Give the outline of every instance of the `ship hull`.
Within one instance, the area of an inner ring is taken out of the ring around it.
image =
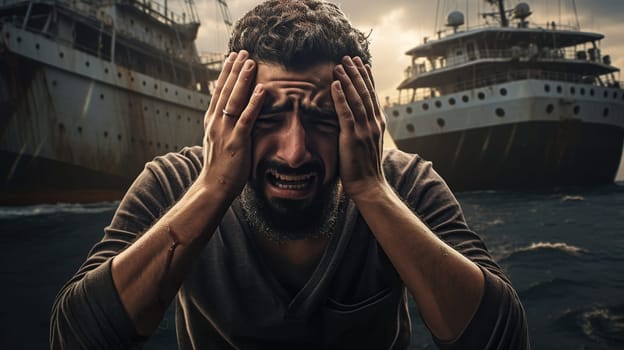
[[[609,125],[585,123],[575,120],[561,122],[541,121],[499,125],[396,141],[397,147],[404,150],[420,154],[423,158],[432,161],[434,169],[441,175],[453,190],[460,191],[494,189],[550,188],[573,185],[590,185],[612,183],[620,162],[623,144],[624,130]]]
[[[44,37],[6,25],[2,30],[5,49],[0,58],[0,175],[0,204],[17,204],[67,202],[90,202],[119,199],[147,162],[157,156],[189,145],[200,144],[203,133],[203,114],[210,100],[209,96],[130,70],[94,56],[65,47]]]

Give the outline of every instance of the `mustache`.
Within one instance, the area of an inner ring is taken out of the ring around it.
[[[305,163],[300,166],[296,168],[292,168],[285,163],[274,160],[263,160],[258,166],[259,174],[265,173],[269,169],[273,169],[282,174],[289,175],[307,174],[308,173],[314,172],[318,174],[324,174],[324,169],[323,165],[319,162],[314,161]]]

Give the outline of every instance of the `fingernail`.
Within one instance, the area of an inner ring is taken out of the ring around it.
[[[244,69],[247,70],[252,70],[254,66],[255,65],[253,60],[247,60],[244,65]]]
[[[345,74],[345,71],[342,65],[336,65],[335,68],[336,72],[340,74]]]
[[[342,60],[343,64],[347,65],[348,66],[353,66],[353,62],[351,58],[348,56],[344,56]]]
[[[260,84],[256,85],[256,86],[254,90],[254,94],[261,94],[263,91],[264,90],[263,85]]]
[[[235,59],[237,55],[235,52],[231,52],[226,59],[226,61],[231,61],[235,60]]]
[[[340,92],[342,92],[342,87],[340,81],[336,81],[335,86],[336,90]]]
[[[243,50],[244,51],[239,52],[238,57],[238,59],[239,61],[243,61],[248,58],[246,57],[248,56],[247,52]]]

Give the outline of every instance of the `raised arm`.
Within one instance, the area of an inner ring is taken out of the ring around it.
[[[169,203],[157,203],[166,196],[144,191],[155,191],[158,176],[148,167],[132,187],[116,213],[113,223],[121,216],[131,219],[123,225],[133,228],[126,232],[123,227],[107,232],[105,239],[96,246],[79,272],[60,292],[53,310],[51,330],[51,343],[53,348],[115,348],[128,346],[133,340],[128,338],[144,339],[154,331],[193,263],[214,232],[231,203],[239,194],[246,183],[251,162],[251,130],[264,98],[264,91],[261,85],[250,92],[255,76],[256,65],[245,51],[230,54],[218,79],[217,86],[205,118],[206,132],[203,149],[203,164],[196,179],[171,208],[162,208]],[[131,232],[142,226],[132,218],[139,220],[141,216],[129,211],[143,212],[148,218],[144,224],[145,232]],[[116,300],[124,309],[109,309],[102,300]],[[160,208],[167,211],[161,217]],[[106,286],[105,290],[94,286]],[[84,323],[94,326],[86,328]]]
[[[364,65],[360,59],[345,57],[340,65],[336,67],[336,80],[332,86],[332,93],[341,128],[340,139],[340,175],[345,190],[357,206],[363,217],[415,300],[425,322],[439,344],[455,345],[459,348],[465,347],[464,338],[469,338],[469,342],[482,341],[480,349],[489,343],[491,348],[506,348],[503,344],[513,344],[518,348],[527,348],[526,325],[522,308],[508,282],[493,274],[488,274],[474,262],[448,244],[405,204],[386,180],[382,167],[382,145],[385,120],[376,97],[370,68]],[[507,318],[506,311],[520,316],[510,318],[510,324],[483,321],[481,316],[476,322],[481,322],[476,328],[472,323],[483,307],[489,307],[494,304],[511,305],[511,310],[489,308],[490,312],[500,312],[492,317]],[[441,212],[448,211],[453,202],[440,202],[441,207],[431,209]],[[496,328],[521,329],[499,337],[501,330]],[[471,339],[472,335],[489,335],[481,339]],[[438,186],[437,190],[448,191],[447,186]],[[498,284],[506,285],[507,290],[501,291]],[[461,213],[458,206],[452,212]],[[466,227],[459,227],[460,231],[467,231]],[[449,229],[441,226],[440,231]]]

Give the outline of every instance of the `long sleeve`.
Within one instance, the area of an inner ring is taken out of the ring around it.
[[[62,288],[57,296],[52,310],[50,332],[51,349],[122,349],[139,347],[148,339],[139,336],[120,299],[114,284],[111,271],[112,259],[133,242],[155,222],[179,197],[193,180],[200,162],[188,151],[190,158],[180,154],[172,154],[157,158],[148,164],[129,189],[120,204],[110,225],[104,229],[104,237],[90,251],[86,260],[77,272]]]
[[[525,313],[518,296],[499,265],[492,259],[480,237],[468,227],[459,203],[443,180],[433,169],[431,163],[423,160],[419,157],[392,150],[387,159],[393,159],[385,164],[386,174],[393,183],[399,194],[428,227],[446,243],[475,263],[483,272],[485,279],[484,292],[478,308],[470,322],[458,338],[448,344],[434,338],[436,345],[441,349],[529,349],[528,330]]]

